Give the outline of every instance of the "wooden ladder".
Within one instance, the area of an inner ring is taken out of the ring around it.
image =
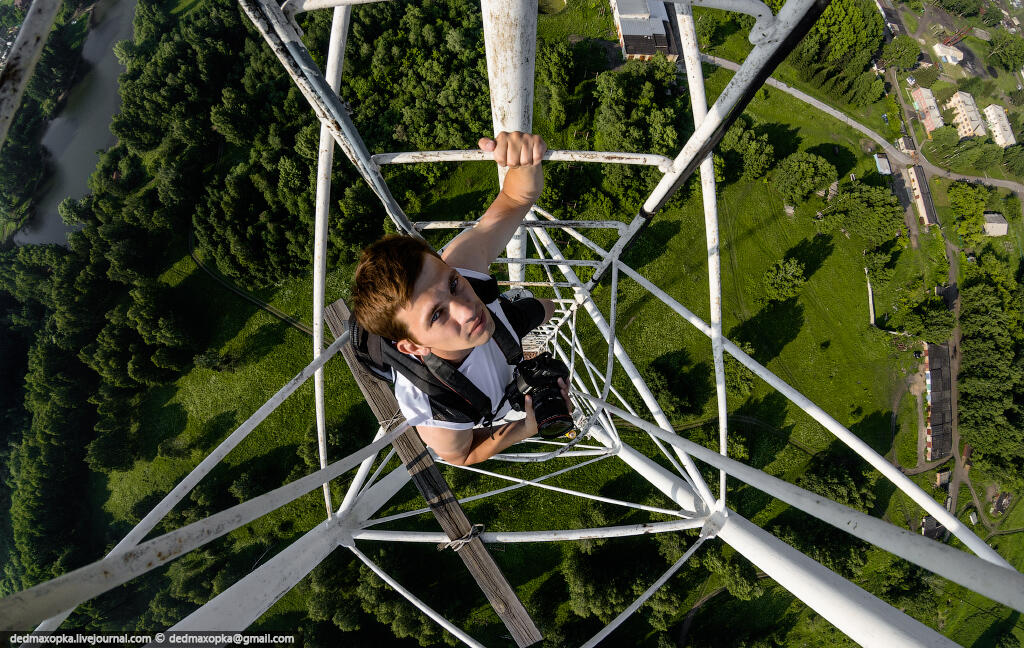
[[[396,452],[445,533],[452,540],[470,537],[473,527],[415,429],[410,428],[393,442]],[[542,636],[530,616],[479,537],[473,537],[457,552],[520,648],[530,645],[541,640]],[[355,358],[351,346],[346,344],[342,350],[342,354],[368,404],[381,425],[388,425],[388,432],[405,421],[389,385],[367,371]],[[346,331],[350,310],[342,299],[325,308],[325,319],[330,330],[336,338]]]

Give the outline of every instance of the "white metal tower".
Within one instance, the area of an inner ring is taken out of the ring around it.
[[[336,143],[359,171],[398,228],[414,237],[426,229],[460,229],[470,222],[411,222],[389,192],[381,165],[488,159],[480,151],[437,151],[370,154],[337,95],[351,6],[376,0],[288,0],[281,8],[271,0],[238,0],[321,120],[314,254],[314,360],[203,460],[103,559],[0,601],[0,628],[54,630],[77,605],[211,541],[321,486],[328,519],[171,629],[243,631],[338,546],[352,552],[417,607],[466,644],[480,645],[373,564],[358,548],[361,541],[485,543],[542,542],[700,530],[700,536],[679,561],[585,646],[595,646],[636,610],[707,541],[724,541],[858,643],[873,646],[949,646],[953,642],[832,572],[728,508],[726,474],[846,532],[1019,611],[1024,611],[1024,577],[931,497],[827,413],[722,336],[718,225],[711,151],[777,65],[805,35],[827,5],[827,0],[789,0],[776,16],[758,0],[697,0],[675,4],[696,130],[674,159],[648,154],[583,151],[548,151],[546,161],[654,165],[662,179],[630,221],[559,220],[537,205],[508,249],[510,286],[542,284],[556,293],[559,312],[532,340],[572,366],[572,386],[581,432],[573,441],[527,443],[497,458],[514,462],[553,462],[551,474],[526,481],[473,466],[464,469],[508,480],[511,486],[468,498],[477,499],[521,487],[550,488],[576,496],[672,515],[674,521],[601,528],[503,532],[474,531],[461,538],[438,533],[378,529],[382,524],[425,513],[429,508],[387,517],[375,516],[411,477],[404,467],[385,473],[388,446],[403,437],[413,421],[383,420],[372,443],[352,455],[330,463],[325,453],[322,367],[348,343],[345,333],[324,349],[324,286],[330,173]],[[960,539],[974,555],[917,535],[831,501],[727,457],[727,408],[723,361],[727,352],[825,427]],[[713,353],[720,436],[717,453],[676,434],[617,336],[616,289],[619,282],[633,281],[709,337]],[[310,376],[314,379],[321,462],[319,471],[201,521],[147,541],[141,540],[216,464]],[[699,169],[703,192],[709,273],[710,322],[705,322],[622,260],[623,252],[645,229],[678,187]],[[531,130],[537,6],[535,0],[482,0],[494,131]],[[755,47],[713,105],[707,107],[692,12],[693,5],[753,15],[750,39]],[[620,460],[666,495],[672,507],[658,508],[547,485],[546,479],[599,462]],[[296,13],[333,7],[334,15],[326,71],[320,72],[302,42],[294,18]],[[615,425],[621,420],[647,433],[671,470],[623,441]],[[600,358],[591,358],[577,335],[577,321],[587,318],[604,339]],[[649,411],[638,413],[611,383],[616,368],[627,376]],[[566,258],[550,232],[563,231],[594,254],[586,259]],[[349,470],[357,470],[343,501],[335,508],[326,484]],[[617,241],[606,251],[585,234],[594,227],[615,230]],[[604,275],[611,277],[610,305],[602,310],[591,291]],[[721,479],[714,489],[704,481],[695,461],[717,468]],[[540,266],[544,281],[526,282],[524,267]],[[528,628],[515,637],[522,646],[537,638]],[[575,272],[579,266],[593,269],[585,282]],[[0,91],[0,117],[6,114],[6,94]],[[53,0],[36,0],[35,6],[53,8]],[[31,43],[22,46],[27,61],[32,59]],[[16,106],[21,87],[10,93]],[[0,140],[7,124],[0,118]]]

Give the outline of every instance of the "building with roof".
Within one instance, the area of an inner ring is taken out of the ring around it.
[[[938,224],[937,216],[932,199],[929,186],[922,166],[914,166],[906,173],[909,177],[909,185],[913,195],[913,199],[922,223],[928,226]]]
[[[999,212],[986,211],[983,215],[984,219],[984,231],[985,235],[994,237],[1003,236],[1008,234],[1008,223],[1005,217]]]
[[[963,52],[957,48],[939,43],[935,43],[932,48],[939,60],[940,60],[944,63],[959,65],[964,56]]]
[[[983,111],[990,132],[995,143],[1003,148],[1016,144],[1016,140],[1009,123],[1005,108],[997,104],[990,104]]]
[[[984,136],[986,132],[983,118],[973,97],[966,92],[958,91],[950,99],[945,108],[954,111],[954,120],[958,133],[961,138]]]
[[[915,109],[919,112],[922,123],[928,133],[944,125],[944,122],[940,110],[933,94],[929,89],[918,86],[915,86],[911,91],[911,95]]]
[[[657,53],[662,53],[671,61],[677,60],[679,53],[678,37],[674,10],[673,6],[660,0],[611,0],[614,20],[624,58],[629,59],[649,60]]]
[[[880,175],[892,175],[892,168],[886,155],[883,153],[881,154],[874,154],[873,157],[875,161],[876,167]]]
[[[925,343],[925,367],[927,400],[928,404],[926,422],[926,460],[931,461],[948,456],[952,450],[952,413],[950,362],[948,346]]]
[[[925,516],[922,521],[921,528],[921,534],[931,539],[942,540],[946,534],[946,530],[933,516]]]
[[[951,470],[945,470],[943,471],[938,471],[936,474],[936,488],[940,488],[948,485],[950,481],[951,474]]]
[[[896,144],[900,151],[908,155],[912,155],[917,152],[912,137],[904,136],[897,139]]]

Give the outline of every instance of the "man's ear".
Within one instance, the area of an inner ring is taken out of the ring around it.
[[[430,350],[429,347],[422,346],[406,338],[405,338],[396,342],[396,346],[397,350],[405,354],[414,355],[424,357],[430,354]]]

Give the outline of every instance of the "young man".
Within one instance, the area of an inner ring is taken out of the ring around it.
[[[521,299],[511,303],[503,299],[484,304],[466,279],[487,279],[490,265],[500,254],[544,188],[541,161],[547,146],[539,135],[503,132],[494,140],[483,138],[478,142],[481,149],[493,153],[496,163],[509,168],[501,191],[477,223],[452,241],[440,257],[421,240],[406,236],[389,236],[366,249],[356,270],[352,309],[361,328],[394,342],[398,351],[423,361],[432,355],[455,367],[490,399],[495,422],[488,427],[474,427],[474,422],[451,421],[432,400],[401,373],[395,372],[395,394],[405,418],[425,421],[416,428],[424,442],[449,463],[467,465],[481,461],[538,432],[531,397],[526,397],[525,413],[512,411],[502,397],[513,371],[494,338],[496,319],[519,340],[554,314],[554,304],[549,300]],[[568,402],[567,387],[560,381],[564,396]]]

